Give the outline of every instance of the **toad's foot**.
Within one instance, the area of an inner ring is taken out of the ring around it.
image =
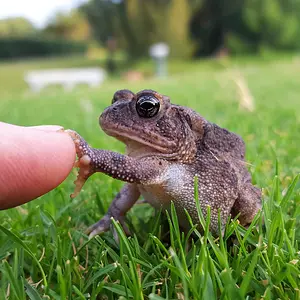
[[[112,219],[114,219],[119,222],[123,229],[126,235],[130,235],[130,234],[129,230],[125,224],[124,216],[112,216],[108,213],[101,219],[96,223],[91,226],[86,230],[86,234],[89,234],[89,239],[93,238],[95,236],[105,232],[111,229],[113,233],[114,238],[117,243],[119,242],[119,238],[117,232],[112,223]]]
[[[78,155],[78,161],[75,162],[74,167],[80,168],[79,169],[79,170],[77,178],[74,182],[75,183],[75,187],[74,192],[69,197],[74,198],[78,195],[87,179],[92,175],[95,171],[91,163],[90,151],[91,149],[87,143],[79,134],[74,131],[70,130],[65,130],[71,137],[72,138],[75,145],[76,151],[77,157]]]

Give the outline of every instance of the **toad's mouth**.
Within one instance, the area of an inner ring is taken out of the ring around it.
[[[141,157],[152,156],[160,156],[164,158],[171,158],[177,156],[177,144],[175,141],[171,141],[167,139],[152,132],[143,132],[142,129],[133,131],[124,126],[118,125],[117,127],[111,128],[106,127],[102,127],[103,131],[110,136],[114,137],[124,143],[127,147],[127,154],[131,156],[137,156]],[[139,132],[142,133],[138,136],[133,132]]]

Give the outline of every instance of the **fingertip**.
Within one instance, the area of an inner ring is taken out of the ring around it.
[[[12,126],[9,131],[5,133],[5,138],[1,140],[1,132],[0,135],[0,149],[4,155],[3,161],[0,167],[0,208],[7,208],[22,204],[38,197],[48,192],[56,187],[67,178],[73,167],[76,156],[75,148],[72,139],[67,133],[61,132],[37,130],[33,128],[31,129],[16,126]]]
[[[56,178],[56,182],[53,181],[54,187],[61,183],[69,174],[73,168],[76,156],[76,152],[74,144],[72,139],[66,132],[60,131],[62,132],[49,132],[42,134],[45,140],[44,145],[44,150],[48,147],[49,151],[45,151],[40,154],[45,156],[44,159],[49,162],[50,165],[53,164],[48,173],[53,174],[52,178]],[[45,155],[47,152],[47,158]]]
[[[74,165],[76,154],[74,144],[71,137],[67,133],[63,132],[44,132],[43,130],[35,132],[34,136],[35,140],[38,140],[37,146],[35,149],[35,159],[38,164],[37,169],[31,174],[36,180],[40,179],[39,181],[41,189],[42,194],[43,194],[53,189],[65,180],[71,171]],[[45,177],[48,180],[44,180]]]

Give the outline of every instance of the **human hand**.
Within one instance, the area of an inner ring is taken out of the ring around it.
[[[48,192],[58,186],[68,175],[71,171],[74,164],[76,154],[73,141],[69,135],[58,131],[63,128],[59,126],[44,126],[24,127],[12,125],[0,122],[0,209],[5,209],[17,206],[34,199]]]

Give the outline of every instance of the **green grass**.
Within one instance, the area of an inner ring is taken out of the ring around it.
[[[263,189],[263,209],[247,230],[238,225],[237,221],[228,222],[224,237],[215,240],[207,230],[202,235],[193,227],[193,238],[181,234],[174,209],[169,216],[160,215],[147,205],[137,205],[128,213],[128,224],[134,236],[126,238],[119,226],[115,224],[120,240],[119,246],[115,243],[110,232],[89,241],[83,230],[102,217],[123,183],[101,174],[94,175],[77,198],[71,201],[69,196],[73,188],[74,173],[55,190],[21,207],[0,212],[1,227],[0,234],[0,299],[34,299],[251,299],[300,299],[299,233],[300,217],[300,185],[299,181],[300,163],[299,147],[300,135],[300,94],[299,57],[264,61],[260,59],[240,60],[225,63],[227,67],[214,61],[175,63],[169,67],[173,76],[164,80],[149,79],[134,83],[113,79],[93,91],[81,86],[69,93],[57,87],[49,88],[37,95],[28,91],[21,80],[22,71],[40,64],[36,62],[0,65],[0,120],[21,125],[59,124],[77,131],[94,147],[123,152],[124,146],[100,131],[97,122],[98,115],[108,105],[115,89],[128,88],[137,91],[148,87],[170,96],[173,102],[192,107],[207,119],[241,135],[247,143],[247,158],[254,183]],[[256,111],[252,113],[238,109],[239,97],[232,76],[232,69],[238,69],[244,76],[256,103]],[[150,71],[151,64],[143,63],[136,67]],[[200,213],[200,222],[208,229],[209,220],[203,220]],[[169,238],[164,237],[169,230]]]

